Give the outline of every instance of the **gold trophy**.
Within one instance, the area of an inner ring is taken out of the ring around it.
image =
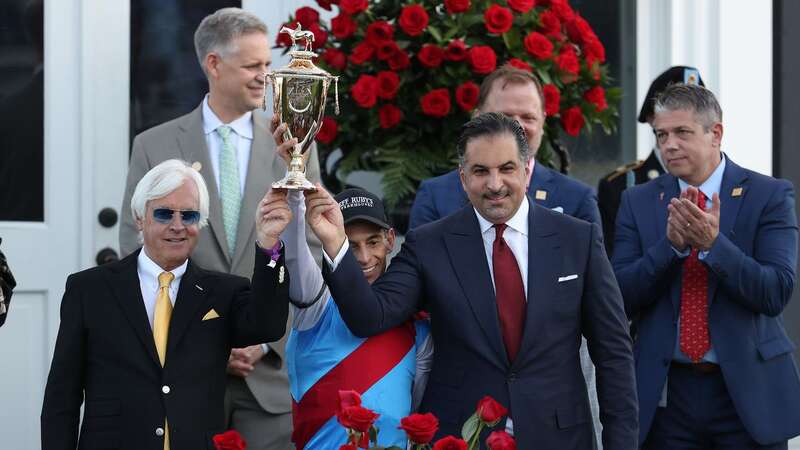
[[[320,130],[325,107],[327,94],[331,81],[335,82],[336,115],[339,115],[338,92],[338,78],[319,68],[311,60],[318,56],[311,50],[314,39],[313,31],[304,30],[298,24],[295,30],[284,26],[279,32],[289,34],[293,44],[289,54],[291,59],[288,65],[275,71],[265,73],[264,110],[267,104],[266,85],[268,79],[272,85],[274,114],[278,117],[280,123],[287,123],[287,129],[282,137],[285,141],[296,137],[298,142],[291,151],[291,160],[289,164],[287,174],[283,179],[272,184],[272,188],[279,188],[303,190],[316,190],[315,186],[304,176],[305,164],[303,156],[308,150],[314,138]],[[305,40],[304,50],[297,49],[298,40]]]

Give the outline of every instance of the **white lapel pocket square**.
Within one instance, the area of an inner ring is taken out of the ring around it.
[[[564,211],[563,207],[559,206],[557,207],[552,208],[552,210],[561,213],[565,212]]]
[[[573,274],[571,275],[558,277],[558,283],[564,282],[576,279],[578,278],[578,274]]]

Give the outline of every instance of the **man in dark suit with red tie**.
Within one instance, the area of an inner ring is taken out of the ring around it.
[[[308,223],[322,242],[326,260],[325,279],[348,327],[357,336],[373,335],[399,325],[421,308],[430,312],[435,348],[433,366],[420,410],[433,413],[440,419],[439,435],[459,435],[463,422],[472,414],[479,399],[488,394],[511,410],[504,427],[513,433],[520,449],[582,450],[595,448],[588,396],[578,354],[582,334],[587,338],[589,351],[597,369],[597,386],[603,429],[603,448],[635,450],[638,432],[632,349],[620,293],[605,253],[599,225],[585,222],[538,205],[525,194],[529,153],[526,135],[517,121],[497,112],[479,115],[464,126],[457,147],[460,160],[460,181],[471,203],[448,217],[410,231],[401,251],[383,275],[370,286],[349,248],[339,205],[324,189],[306,195]]]
[[[291,219],[285,192],[270,191],[259,205],[256,220],[257,243],[252,250],[256,262],[251,284],[246,278],[204,270],[188,258],[208,217],[209,199],[203,176],[185,162],[172,159],[153,167],[138,183],[131,199],[133,216],[145,245],[123,260],[70,275],[61,305],[61,321],[45,393],[41,419],[42,450],[64,450],[106,448],[126,450],[191,450],[212,448],[211,437],[224,431],[224,406],[226,368],[231,348],[278,340],[284,334],[288,313],[288,282],[279,235]],[[263,204],[279,205],[266,214]]]
[[[787,439],[800,434],[800,379],[792,353],[796,346],[787,337],[781,314],[792,295],[796,274],[798,236],[794,189],[790,182],[765,176],[738,166],[720,150],[723,133],[721,108],[712,92],[699,85],[677,84],[667,87],[656,100],[653,128],[667,173],[647,183],[625,190],[617,219],[613,263],[628,314],[639,316],[638,338],[635,347],[638,393],[640,404],[640,441],[647,450],[720,449],[787,449]]]

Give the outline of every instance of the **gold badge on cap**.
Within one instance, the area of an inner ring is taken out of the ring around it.
[[[741,196],[743,192],[743,188],[741,187],[737,187],[733,189],[731,195],[733,197],[737,197]]]
[[[202,168],[202,164],[198,161],[196,161],[192,163],[191,167],[198,172],[200,172]]]
[[[547,191],[541,190],[537,190],[535,193],[535,199],[538,200],[546,200],[547,198]]]
[[[652,169],[647,172],[647,176],[649,180],[652,180],[658,177],[659,176],[659,172],[657,170],[653,169]]]

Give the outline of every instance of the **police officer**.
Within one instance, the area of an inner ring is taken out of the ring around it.
[[[601,216],[606,248],[610,258],[613,249],[615,220],[620,203],[622,192],[629,187],[647,182],[663,174],[665,170],[659,153],[655,146],[647,158],[621,166],[611,173],[601,178],[598,187],[598,204]],[[638,122],[651,124],[654,116],[653,106],[655,99],[669,84],[680,83],[690,83],[705,86],[697,69],[685,66],[674,66],[665,71],[654,80],[650,86],[638,117]]]

